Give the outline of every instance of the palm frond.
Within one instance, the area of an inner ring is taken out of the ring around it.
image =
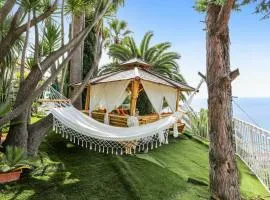
[[[150,42],[152,38],[154,35],[155,34],[151,31],[150,31],[148,32],[144,35],[144,36],[140,46],[140,50],[142,59],[145,59],[145,54],[147,51],[149,47]]]
[[[122,45],[118,44],[114,44],[109,47],[109,55],[114,58],[117,59],[121,60],[122,61],[126,61],[130,59],[131,59],[132,55],[133,55],[130,49]]]
[[[52,22],[51,23],[47,23],[46,26],[43,31],[43,35],[42,40],[40,46],[42,56],[47,55],[60,47],[61,43],[61,31],[60,26]]]
[[[180,55],[178,53],[174,52],[167,52],[158,57],[158,59],[153,61],[152,62],[153,65],[160,65],[167,64],[168,61],[175,60],[180,58]]]
[[[133,37],[128,37],[127,41],[129,42],[127,44],[131,51],[133,59],[134,58],[140,58],[141,56],[141,55],[138,48],[137,47]]]
[[[158,58],[159,54],[164,53],[162,52],[169,48],[171,44],[168,42],[162,42],[164,43],[160,43],[155,45],[148,49],[145,53],[145,60],[146,60],[150,63],[154,61],[154,58]]]
[[[99,69],[98,74],[99,75],[103,75],[110,72],[115,72],[120,70],[120,66],[119,63],[110,63],[108,64],[103,66]]]
[[[121,61],[125,61],[129,60],[133,58],[141,58],[146,62],[152,65],[151,70],[152,70],[167,77],[177,81],[184,81],[183,76],[179,72],[179,66],[177,61],[180,57],[179,53],[167,51],[171,47],[171,43],[167,42],[160,43],[150,47],[150,43],[153,36],[153,32],[147,32],[144,36],[143,40],[140,44],[140,48],[138,48],[135,42],[133,37],[130,36],[128,37],[120,43],[116,45],[110,45],[109,50],[109,55],[114,59]],[[105,70],[108,71],[108,66]]]
[[[166,42],[156,45],[156,49],[155,54],[151,55],[153,56],[149,58],[150,62],[155,62],[158,58],[159,60],[159,58],[167,49],[171,47],[171,44],[169,42]]]

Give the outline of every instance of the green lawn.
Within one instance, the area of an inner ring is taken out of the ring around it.
[[[148,154],[139,154],[135,156],[123,156],[107,155],[91,152],[87,150],[76,147],[70,147],[64,140],[54,135],[47,138],[46,141],[42,146],[42,151],[47,152],[52,160],[61,161],[65,166],[65,170],[48,173],[44,176],[40,176],[32,178],[25,178],[18,184],[13,183],[6,186],[2,186],[2,193],[0,193],[0,199],[30,199],[47,200],[51,199],[56,200],[98,200],[109,199],[126,200],[130,199],[161,200],[174,199],[193,200],[208,199],[208,187],[195,185],[187,182],[188,177],[193,178],[208,182],[208,153],[207,147],[193,140],[185,138],[175,140],[172,138],[169,145],[164,145],[160,148],[153,150]],[[242,162],[238,161],[241,179],[241,188],[242,196],[246,199],[270,199],[270,196],[259,182],[245,166]]]

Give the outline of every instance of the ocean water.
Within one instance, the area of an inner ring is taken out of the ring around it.
[[[234,98],[233,103],[233,113],[234,117],[238,118],[245,121],[249,122],[269,131],[270,131],[270,98]],[[192,108],[196,110],[197,112],[201,108],[207,108],[207,99],[197,99],[195,98],[191,104]]]

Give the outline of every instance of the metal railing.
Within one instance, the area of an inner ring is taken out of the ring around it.
[[[236,153],[245,164],[247,165],[269,192],[270,192],[270,132],[247,122],[234,118],[233,120],[234,124],[235,136],[235,141]],[[204,140],[209,141],[208,133],[204,131],[195,131],[193,130],[192,134],[198,138]]]
[[[238,119],[234,119],[235,140],[236,148],[236,153],[246,164],[253,172],[270,193],[270,132],[244,121]]]

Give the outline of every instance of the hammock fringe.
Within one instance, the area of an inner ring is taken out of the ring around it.
[[[143,138],[137,140],[129,141],[111,141],[94,138],[87,136],[81,134],[75,131],[70,128],[64,126],[59,120],[54,117],[53,122],[53,129],[56,133],[61,135],[64,138],[77,145],[87,149],[92,150],[96,152],[108,154],[123,155],[135,154],[138,152],[148,152],[149,148],[152,149],[160,147],[163,143],[168,144],[168,128],[164,130],[161,137],[161,133],[156,133],[151,136],[147,136]],[[165,142],[164,140],[165,137]]]

